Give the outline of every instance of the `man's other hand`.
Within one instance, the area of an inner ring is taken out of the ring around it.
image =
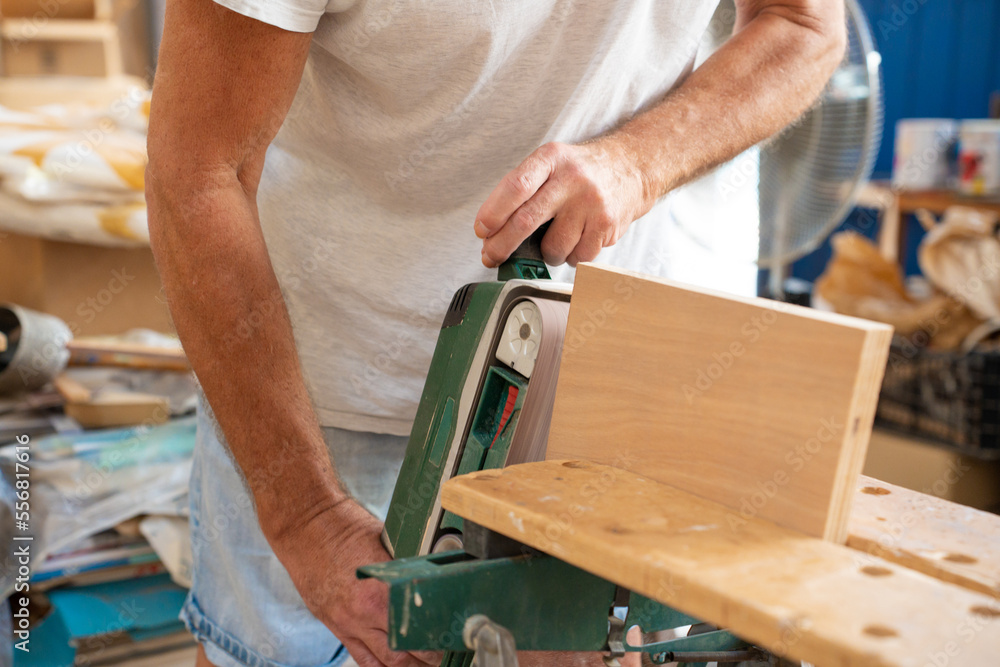
[[[339,638],[360,667],[418,667],[422,665],[440,665],[440,654],[396,652],[389,649],[387,640],[388,592],[384,584],[373,579],[359,580],[354,573],[359,566],[391,559],[379,540],[383,525],[353,500],[348,499],[324,509],[271,540],[271,544],[310,611]]]
[[[578,145],[551,143],[541,146],[504,177],[479,210],[475,224],[475,233],[483,239],[482,262],[488,268],[498,267],[540,224],[554,218],[554,222],[542,241],[542,252],[546,263],[554,267],[565,262],[573,266],[579,262],[593,260],[602,248],[615,244],[633,221],[648,211],[655,201],[630,151],[612,135]]]

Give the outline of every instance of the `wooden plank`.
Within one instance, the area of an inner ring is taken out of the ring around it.
[[[761,299],[743,298],[593,265],[581,265],[576,276],[546,457],[550,459],[583,459],[642,471],[644,475],[736,509],[742,520],[759,516],[810,535],[843,542],[856,478],[862,467],[891,336],[890,326]]]
[[[1000,198],[966,196],[952,190],[894,191],[888,181],[872,181],[863,188],[857,205],[885,210],[897,202],[902,214],[908,214],[920,209],[925,209],[938,215],[942,214],[950,206],[967,206],[1000,213]]]
[[[5,18],[27,18],[39,21],[39,15],[46,18],[71,19],[91,19],[95,17],[95,0],[59,0],[55,2],[42,4],[39,0],[0,0],[0,14]]]
[[[5,38],[19,42],[40,40],[49,41],[101,41],[117,37],[117,28],[112,22],[89,20],[63,19],[51,19],[43,22],[30,18],[12,18],[3,20],[0,24],[0,33]]]
[[[919,667],[929,664],[994,665],[1000,652],[1000,604],[992,599],[877,558],[860,563],[856,551],[810,537],[759,518],[733,522],[737,511],[622,469],[578,461],[544,461],[455,477],[443,486],[442,505],[454,513],[710,623],[717,624],[780,655],[826,667],[833,665]]]
[[[993,198],[980,198],[965,196],[949,190],[934,190],[930,191],[902,191],[898,193],[899,209],[904,213],[910,213],[920,209],[925,209],[939,215],[944,213],[946,209],[952,206],[966,206],[996,213],[1000,213],[1000,200]]]
[[[93,394],[89,388],[80,382],[65,374],[63,374],[55,378],[53,384],[58,393],[60,394],[66,403],[85,403],[91,401]]]
[[[848,546],[876,557],[891,561],[947,582],[1000,599],[1000,516],[863,476],[858,481],[854,508],[849,526]]]
[[[76,339],[68,342],[67,347],[70,353],[69,364],[73,366],[118,366],[122,367],[186,372],[190,370],[190,365],[183,350],[178,348],[156,347],[141,344],[95,339]]]
[[[169,401],[164,397],[155,395],[126,392],[104,392],[88,402],[68,402],[64,407],[65,413],[77,421],[85,428],[104,428],[137,425],[153,425],[165,423],[170,417]]]

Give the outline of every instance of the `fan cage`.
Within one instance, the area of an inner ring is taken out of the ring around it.
[[[883,117],[880,59],[867,20],[855,0],[847,0],[848,45],[842,62],[826,87],[820,101],[781,134],[762,147],[758,193],[760,223],[758,263],[762,268],[779,268],[818,248],[830,233],[839,226],[851,211],[861,189],[870,177],[881,140]]]

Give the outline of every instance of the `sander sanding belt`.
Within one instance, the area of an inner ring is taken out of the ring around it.
[[[511,465],[544,460],[559,370],[569,311],[569,302],[538,298],[528,298],[538,309],[541,317],[539,349],[529,381],[526,395],[505,465]]]

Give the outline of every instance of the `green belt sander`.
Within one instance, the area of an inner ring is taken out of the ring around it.
[[[474,660],[472,651],[485,636],[496,649],[498,636],[521,650],[604,651],[610,665],[627,651],[645,651],[655,663],[679,662],[695,665],[713,661],[739,662],[758,655],[754,649],[727,631],[700,626],[696,619],[494,533],[469,523],[441,508],[440,485],[455,475],[543,458],[572,286],[551,281],[539,247],[548,224],[540,228],[499,269],[498,281],[466,285],[457,291],[446,312],[385,523],[382,542],[395,560],[359,568],[359,577],[374,577],[389,584],[389,646],[396,650],[445,650],[443,665],[467,667]],[[638,624],[646,634],[690,624],[698,632],[678,639],[629,645],[624,630]]]
[[[550,414],[554,363],[557,367],[560,336],[541,330],[545,324],[564,326],[572,286],[549,280],[536,237],[525,244],[499,269],[500,281],[466,285],[456,293],[446,312],[385,524],[383,543],[394,558],[407,557],[461,548],[462,520],[440,508],[440,486],[453,476],[487,468],[503,467],[510,457],[523,461],[526,453],[515,451],[523,415]],[[548,357],[545,370],[535,363]]]

